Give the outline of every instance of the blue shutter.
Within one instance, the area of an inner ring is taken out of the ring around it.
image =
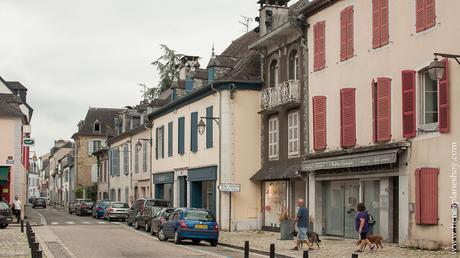
[[[192,112],[191,115],[191,131],[190,129],[191,135],[191,144],[190,149],[192,152],[196,152],[198,149],[198,133],[197,129],[198,121],[198,113],[196,112]]]
[[[158,152],[159,140],[158,133],[159,135],[159,128],[156,128],[155,148],[155,156],[157,161],[159,157],[158,153],[159,154]]]
[[[166,157],[164,155],[164,149],[165,143],[164,145],[165,140],[164,142],[165,137],[163,136],[165,136],[164,131],[165,133],[164,126],[161,126],[161,145],[162,149],[161,158],[162,158]]]
[[[113,154],[112,156],[113,152],[113,149],[109,149],[108,153],[109,157],[109,162],[110,160],[109,164],[110,168],[109,166],[110,176],[113,176]]]
[[[168,125],[168,157],[171,157],[173,154],[173,122],[169,122]]]
[[[178,120],[178,153],[181,154],[181,155],[185,153],[185,149],[184,144],[185,138],[184,133],[185,135],[185,119],[184,117],[180,117]]]
[[[206,108],[206,118],[207,116],[206,123],[206,148],[212,148],[213,146],[213,119],[209,119],[213,117],[213,106],[210,106]]]
[[[185,88],[186,92],[191,92],[193,89],[193,79],[191,78],[187,78],[185,84]]]

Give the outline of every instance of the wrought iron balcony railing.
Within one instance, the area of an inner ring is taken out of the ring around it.
[[[272,87],[262,90],[260,94],[260,101],[262,110],[268,110],[273,109],[281,105],[282,105],[294,102],[298,102],[300,99],[300,89],[298,80],[291,80],[278,84],[276,87]]]

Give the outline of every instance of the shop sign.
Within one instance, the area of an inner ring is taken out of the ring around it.
[[[174,179],[174,173],[172,172],[168,173],[164,173],[156,175],[153,175],[153,178],[154,184],[160,184],[173,183]]]
[[[24,138],[23,141],[24,146],[34,146],[35,142],[36,141],[32,138]]]
[[[14,161],[13,156],[8,156],[6,162],[6,164],[14,164]]]
[[[223,183],[219,185],[218,188],[221,192],[240,192],[241,185],[239,184],[227,183]]]

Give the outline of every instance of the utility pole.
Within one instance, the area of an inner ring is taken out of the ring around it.
[[[243,19],[243,21],[239,21],[239,23],[243,25],[246,29],[246,33],[247,32],[249,31],[249,27],[250,23],[253,21],[253,18],[248,17],[241,15],[241,16]]]

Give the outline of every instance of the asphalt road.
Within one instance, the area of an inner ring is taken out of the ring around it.
[[[39,216],[44,225],[43,227],[36,227],[35,231],[42,242],[46,244],[46,248],[56,257],[172,257],[229,257],[242,258],[243,254],[240,250],[236,250],[220,246],[212,247],[206,242],[195,244],[186,241],[180,245],[176,245],[172,241],[164,242],[160,242],[157,238],[142,230],[136,230],[122,222],[110,222],[94,219],[89,216],[81,217],[75,215],[71,215],[66,211],[62,211],[51,208],[45,209],[35,209],[28,215],[34,217],[37,221]],[[251,257],[262,257],[258,255],[251,255]]]

